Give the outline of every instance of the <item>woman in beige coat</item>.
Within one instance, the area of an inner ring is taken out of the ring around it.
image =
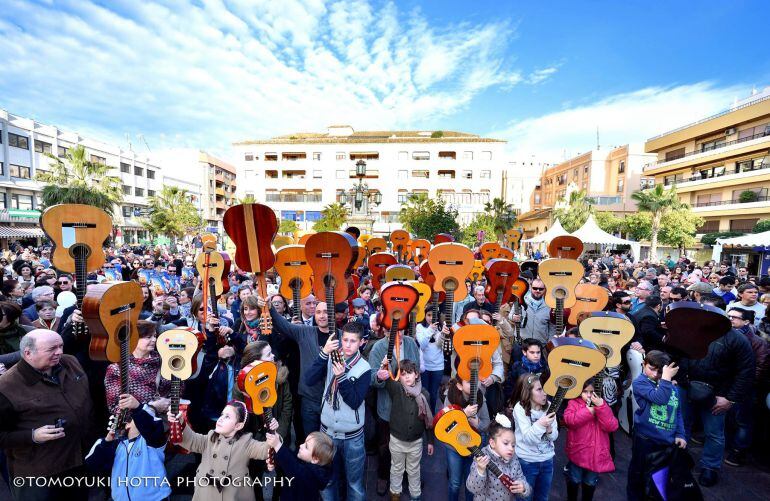
[[[250,459],[266,460],[268,452],[268,444],[252,439],[252,434],[242,431],[248,418],[246,406],[242,401],[232,400],[226,405],[216,423],[215,429],[204,435],[195,432],[185,425],[181,446],[189,451],[202,454],[202,459],[196,473],[193,501],[251,501],[255,500],[254,489],[255,480],[249,477],[248,466]],[[169,411],[169,422],[182,421],[181,414],[174,416]]]

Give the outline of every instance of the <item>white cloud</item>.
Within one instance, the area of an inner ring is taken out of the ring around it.
[[[478,93],[495,86],[506,87],[524,80],[519,69],[511,68],[506,56],[513,29],[506,22],[431,25],[419,9],[401,13],[395,4],[362,0],[326,2],[322,0],[162,0],[152,1],[117,0],[104,7],[88,1],[68,1],[61,10],[27,0],[6,0],[0,16],[1,106],[15,112],[31,110],[39,120],[122,141],[124,133],[143,133],[152,147],[196,146],[226,151],[231,141],[303,130],[320,130],[330,123],[349,123],[358,128],[408,127],[417,123],[436,122],[465,108]]]
[[[597,126],[600,134],[600,145],[604,148],[632,143],[642,143],[649,138],[695,121],[730,107],[735,99],[745,97],[750,89],[745,86],[735,86],[720,88],[708,81],[694,84],[665,87],[650,87],[632,92],[614,95],[594,102],[581,105],[572,104],[567,109],[510,123],[506,128],[489,133],[490,136],[508,140],[508,149],[518,155],[534,154],[547,161],[560,161],[596,147]]]
[[[550,78],[554,74],[558,71],[558,67],[547,67],[549,68],[539,69],[531,73],[528,77],[527,82],[534,85],[538,84]]]

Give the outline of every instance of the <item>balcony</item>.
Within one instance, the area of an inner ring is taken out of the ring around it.
[[[320,203],[322,200],[322,193],[266,193],[266,202],[278,202],[301,203]]]
[[[750,169],[742,169],[738,167],[731,169],[716,169],[712,170],[711,175],[704,178],[700,170],[688,175],[680,174],[665,177],[663,182],[664,186],[669,186],[675,184],[678,190],[682,190],[688,188],[696,188],[703,185],[720,181],[738,180],[742,181],[751,182],[749,178],[767,174],[770,167],[770,161],[763,161],[759,166],[755,166]]]
[[[587,199],[592,205],[603,206],[619,204],[623,202],[623,196],[595,196],[593,197],[587,197]]]
[[[650,163],[645,165],[642,170],[646,171],[666,167],[685,161],[692,160],[699,160],[714,155],[731,152],[747,146],[753,146],[770,140],[770,132],[765,132],[731,141],[720,143],[718,147],[703,148],[677,155],[673,157],[660,161]]]
[[[754,200],[750,202],[743,202],[739,199],[726,200],[720,201],[697,203],[692,205],[693,208],[710,207],[714,207],[726,205],[743,204],[751,204],[770,201],[770,197],[766,196],[762,197],[758,197]]]

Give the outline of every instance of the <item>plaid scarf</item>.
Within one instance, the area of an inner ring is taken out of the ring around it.
[[[344,362],[345,371],[342,375],[338,376],[335,375],[327,389],[324,399],[332,405],[332,409],[337,410],[339,409],[339,400],[338,393],[339,379],[351,369],[361,358],[361,354],[359,350],[353,357]],[[329,356],[331,362],[331,355],[330,357]]]
[[[426,429],[431,429],[433,425],[433,415],[430,409],[430,406],[422,391],[421,381],[416,381],[415,385],[410,387],[400,382],[407,396],[414,398],[418,407],[418,416],[423,422]]]

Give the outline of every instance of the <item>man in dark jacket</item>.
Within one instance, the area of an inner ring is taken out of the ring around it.
[[[659,296],[652,295],[646,298],[643,305],[634,313],[628,315],[634,319],[636,330],[635,340],[641,343],[645,351],[659,350],[666,351],[663,342],[663,337],[665,333],[661,327],[659,313],[661,310],[661,300]]]
[[[19,347],[23,358],[0,378],[0,447],[6,451],[10,477],[73,477],[81,473],[84,455],[93,439],[92,406],[87,376],[74,357],[63,354],[63,342],[58,334],[49,330],[37,329],[24,336]],[[87,499],[87,491],[83,490],[39,486],[25,481],[11,481],[14,498],[21,500]]]
[[[732,407],[750,396],[755,370],[754,354],[747,338],[736,329],[731,329],[722,337],[712,342],[709,346],[706,357],[698,360],[683,358],[680,363],[681,368],[678,379],[681,383],[686,435],[686,440],[690,439],[693,420],[696,413],[700,416],[704,428],[705,438],[702,457],[700,461],[701,471],[699,482],[704,488],[716,485],[724,454],[725,442],[724,434],[726,414]]]

